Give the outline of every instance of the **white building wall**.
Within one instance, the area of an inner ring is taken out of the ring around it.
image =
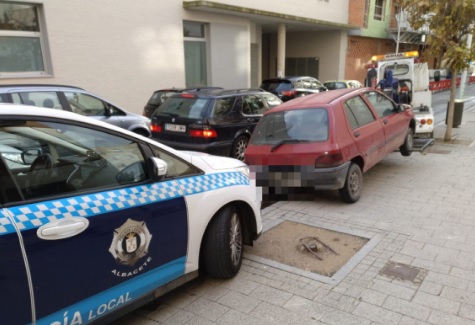
[[[318,78],[322,83],[327,80],[344,79],[346,58],[347,42],[347,34],[343,31],[321,31],[319,32],[311,32],[287,33],[286,38],[286,57],[297,58],[309,58],[314,57],[319,59],[319,73]],[[269,77],[275,77],[277,74],[275,65],[277,52],[277,38],[275,34],[270,36],[268,46],[270,48],[265,50],[269,52],[269,61],[264,64],[269,64],[268,69]]]
[[[290,15],[303,17],[320,20],[346,24],[348,23],[348,16],[349,0],[309,0],[289,1],[255,0],[215,0],[215,2],[260,10],[273,12]]]
[[[320,32],[290,33],[287,36],[286,57],[318,57],[319,61],[319,80],[323,82],[327,80],[344,79],[346,54],[347,38],[346,32],[338,31],[324,31]]]
[[[161,88],[185,86],[183,20],[191,20],[208,24],[208,66],[209,86],[219,86],[227,88],[251,87],[250,43],[257,44],[260,54],[262,50],[262,27],[245,18],[196,10],[184,10],[182,0],[141,0],[137,2],[125,0],[35,0],[19,2],[31,2],[43,4],[49,52],[51,57],[53,73],[50,77],[34,78],[0,79],[0,84],[25,83],[44,83],[67,84],[81,87],[93,92],[130,111],[140,113],[153,91]],[[223,3],[328,21],[347,23],[347,14],[348,0],[329,1],[321,0],[305,0],[297,6],[291,2],[274,2],[270,8],[268,0],[216,0]],[[342,33],[321,32],[315,41],[310,44],[304,36],[287,37],[287,56],[318,56],[323,60],[328,57],[329,62],[320,65],[321,78],[334,78],[335,70],[340,76],[344,70],[342,66]],[[262,58],[258,57],[258,76],[262,76]]]
[[[210,69],[211,75],[209,79],[213,85],[228,88],[244,88],[249,87],[250,81],[250,44],[249,31],[247,26],[225,24],[221,23],[210,23],[210,35],[209,39],[210,45],[210,58],[211,62]]]
[[[67,84],[82,87],[97,94],[126,109],[141,114],[144,105],[154,90],[172,86],[181,87],[185,86],[183,33],[181,20],[183,9],[180,1],[142,0],[138,2],[123,0],[43,0],[44,8],[49,46],[53,67],[53,76],[49,78],[21,79],[0,79],[0,84],[19,83],[44,83]]]

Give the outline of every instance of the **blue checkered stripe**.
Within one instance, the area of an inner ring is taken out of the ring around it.
[[[209,174],[201,176],[186,178],[178,180],[178,182],[181,186],[185,195],[189,195],[197,193],[204,192],[221,188],[236,185],[249,185],[249,178],[243,174],[239,172],[231,172],[229,173]]]
[[[6,233],[10,233],[15,231],[13,224],[11,223],[9,218],[7,216],[7,212],[4,210],[0,210],[0,234]]]
[[[68,217],[90,217],[101,214],[172,199],[185,195],[190,195],[226,187],[238,185],[249,185],[249,179],[240,172],[227,172],[218,174],[204,175],[141,186],[74,197],[14,207],[8,209],[14,217],[15,222],[20,230],[27,230],[37,228],[49,222]],[[15,231],[7,216],[6,211],[0,209],[0,235],[11,233]]]

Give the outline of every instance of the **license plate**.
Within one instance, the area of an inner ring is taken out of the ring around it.
[[[165,130],[169,131],[180,132],[186,132],[186,127],[185,125],[169,124],[165,124]]]

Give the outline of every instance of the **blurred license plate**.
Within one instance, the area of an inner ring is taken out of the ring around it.
[[[179,132],[186,132],[186,126],[184,125],[169,124],[165,124],[165,130]]]

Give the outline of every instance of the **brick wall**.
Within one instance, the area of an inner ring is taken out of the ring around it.
[[[348,24],[353,25],[364,27],[364,19],[366,8],[366,0],[353,0],[349,2]]]
[[[346,58],[345,75],[345,79],[357,80],[363,83],[365,79],[367,71],[365,67],[370,62],[373,55],[391,53],[395,53],[396,49],[396,42],[390,39],[380,39],[363,37],[351,36],[348,39],[348,48]],[[405,44],[400,44],[400,52],[409,51],[418,49],[417,45]]]

